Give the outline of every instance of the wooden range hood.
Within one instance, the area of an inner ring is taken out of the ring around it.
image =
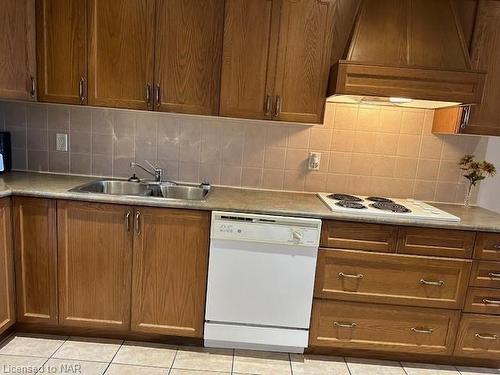
[[[330,88],[328,101],[349,102],[346,97],[354,98],[359,102],[364,98],[373,98],[382,103],[384,98],[409,98],[421,103],[428,101],[444,102],[433,107],[436,108],[459,104],[476,104],[481,102],[486,73],[472,71],[468,50],[459,21],[453,0],[362,0],[345,59],[339,61],[332,69]]]

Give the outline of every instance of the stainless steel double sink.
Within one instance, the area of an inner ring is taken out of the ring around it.
[[[123,196],[131,196],[152,197],[168,199],[185,200],[193,200],[200,201],[205,200],[210,190],[210,185],[206,184],[197,185],[191,184],[185,184],[170,182],[139,182],[104,179],[95,181],[82,185],[70,190],[72,192],[105,194]]]

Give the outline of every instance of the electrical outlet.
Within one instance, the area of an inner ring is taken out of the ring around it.
[[[309,156],[308,165],[308,169],[311,170],[316,171],[320,169],[321,153],[315,152],[310,152]]]
[[[68,152],[68,134],[64,133],[57,133],[56,136],[56,151]]]

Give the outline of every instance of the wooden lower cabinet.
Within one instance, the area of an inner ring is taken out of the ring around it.
[[[310,336],[310,347],[325,347],[349,349],[358,349],[425,354],[434,354],[451,355],[454,348],[455,337],[460,315],[459,311],[384,305],[322,300],[314,300]]]
[[[478,288],[469,288],[464,308],[464,312],[486,314],[500,315],[500,289]]]
[[[203,334],[204,313],[207,276],[210,216],[208,212],[189,210],[146,208],[136,208],[137,227],[134,242],[133,290],[132,299],[132,331],[201,338]]]
[[[58,259],[60,324],[70,326],[113,329],[125,331],[129,329],[132,262],[132,245],[131,208],[126,206],[63,201],[58,201]]]
[[[500,358],[500,316],[495,316],[468,314],[463,314],[460,325],[455,352],[456,356],[472,357],[494,359]]]
[[[494,288],[500,288],[500,262],[474,261],[471,274],[470,284],[477,287]]]
[[[472,261],[466,260],[437,258],[347,250],[327,249],[321,248],[318,257],[315,290],[315,298],[337,299],[352,301],[380,303],[389,303],[403,305],[457,309],[462,308],[466,293]]]
[[[474,253],[474,258],[478,259],[494,261],[500,261],[500,233],[479,233],[476,241]]]
[[[58,320],[57,289],[57,250],[56,221],[56,200],[21,197],[15,197],[13,201],[14,211],[13,219],[17,299],[17,321],[24,323],[38,323],[57,324]]]
[[[11,219],[11,203],[10,198],[0,199],[0,335],[13,325],[16,321],[15,312],[15,296],[14,273],[14,266],[12,242]]]

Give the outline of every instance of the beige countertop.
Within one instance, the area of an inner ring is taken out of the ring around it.
[[[349,214],[331,212],[315,194],[232,188],[215,186],[205,201],[180,201],[149,197],[116,196],[101,194],[69,192],[72,188],[98,178],[35,173],[21,172],[10,172],[0,176],[0,197],[15,195],[76,200],[134,205],[209,210],[220,210],[257,213],[276,215],[295,216],[390,224],[422,226],[440,228],[449,228],[495,232],[500,232],[500,214],[478,207],[473,207],[466,209],[459,205],[449,204],[431,204],[461,218],[461,223],[429,221],[414,219],[363,217],[355,213]]]

